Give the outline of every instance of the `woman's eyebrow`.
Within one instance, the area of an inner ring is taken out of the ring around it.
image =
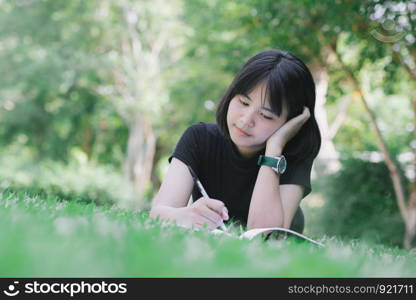
[[[263,106],[263,107],[260,108],[263,109],[272,113],[273,114],[275,114],[272,109],[268,108]],[[248,95],[244,94],[243,95],[243,96],[252,102],[254,102]]]

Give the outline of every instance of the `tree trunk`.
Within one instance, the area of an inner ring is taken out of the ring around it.
[[[336,49],[333,49],[338,61],[350,80],[368,114],[375,131],[377,144],[383,154],[385,163],[388,168],[390,177],[392,181],[398,206],[405,225],[405,235],[403,239],[403,247],[409,249],[412,245],[413,240],[414,242],[416,231],[416,192],[413,184],[410,186],[408,204],[406,204],[406,198],[403,186],[400,177],[398,167],[392,158],[390,153],[380,131],[377,121],[373,112],[369,106],[367,101],[363,94],[357,78],[353,72],[345,65]]]
[[[151,179],[152,185],[155,190],[159,190],[160,187],[162,182],[161,183],[161,179],[158,177],[157,170],[156,168],[152,168],[151,177]],[[155,163],[159,161],[163,153],[163,149],[160,147],[160,143],[156,143],[155,149],[154,160]]]
[[[406,224],[406,231],[403,243],[404,247],[408,249],[414,246],[416,234],[416,149],[412,146],[413,158],[413,164],[412,166],[414,171],[413,176],[411,179],[412,182],[409,186],[409,195],[408,216],[408,221]],[[413,140],[416,140],[416,94],[412,100],[413,115],[414,119]],[[415,89],[416,87],[416,79],[414,82]]]
[[[414,246],[416,233],[416,183],[414,182],[409,185],[409,189],[410,193],[409,200],[408,214],[407,216],[408,220],[405,225],[406,225],[405,235],[403,243],[404,248],[408,249]]]
[[[325,107],[326,101],[326,96],[328,88],[328,73],[326,67],[315,65],[317,66],[312,66],[312,71],[316,86],[316,96],[315,115],[320,129],[322,140],[321,148],[318,156],[315,162],[314,167],[315,175],[318,176],[334,173],[340,169],[339,154],[334,145],[331,134],[330,127],[328,123],[327,115]]]
[[[124,175],[126,179],[133,183],[137,195],[138,201],[136,207],[138,209],[143,208],[145,201],[144,197],[147,189],[151,186],[151,176],[156,144],[156,139],[150,121],[144,116],[136,116],[134,120],[133,120],[129,129],[129,135],[127,147],[127,155],[124,166]]]
[[[90,161],[92,154],[92,146],[91,148],[93,141],[93,133],[91,129],[92,128],[86,128],[84,131],[84,133],[82,139],[82,151],[87,155],[88,161]]]
[[[415,147],[411,147],[413,154],[413,164],[414,174],[411,180],[409,187],[409,203],[407,209],[407,214],[406,231],[404,239],[403,244],[405,248],[410,248],[414,246],[416,235],[416,151]],[[390,48],[392,57],[394,62],[400,64],[407,72],[416,90],[416,68],[414,67],[416,60],[416,48],[414,48],[412,52],[411,50],[408,57],[404,58],[399,51],[395,50],[392,44]],[[416,94],[414,94],[412,101],[413,115],[414,119],[413,140],[414,142],[416,139]],[[409,19],[410,21],[410,14],[408,14]]]

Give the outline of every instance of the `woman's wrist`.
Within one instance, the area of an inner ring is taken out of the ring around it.
[[[179,221],[181,218],[181,212],[187,207],[179,207],[181,208],[172,207],[164,205],[157,205],[152,208],[150,214],[151,217],[154,218],[158,217],[163,220]]]
[[[275,141],[272,143],[269,141],[266,145],[265,155],[268,156],[274,157],[282,155],[283,150],[283,146],[279,145],[282,143],[276,143],[276,141]]]
[[[274,157],[281,156],[282,154],[282,149],[278,148],[271,149],[266,148],[265,155],[265,156]]]

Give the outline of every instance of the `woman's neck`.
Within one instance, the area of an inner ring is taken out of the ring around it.
[[[251,158],[261,152],[264,148],[264,146],[253,148],[244,147],[240,147],[236,145],[237,150],[240,155],[245,158]]]

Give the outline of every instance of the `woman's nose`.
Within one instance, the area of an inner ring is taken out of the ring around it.
[[[253,127],[254,123],[254,112],[247,110],[249,111],[244,112],[241,116],[239,120],[239,124],[238,126],[242,128],[249,128]]]

